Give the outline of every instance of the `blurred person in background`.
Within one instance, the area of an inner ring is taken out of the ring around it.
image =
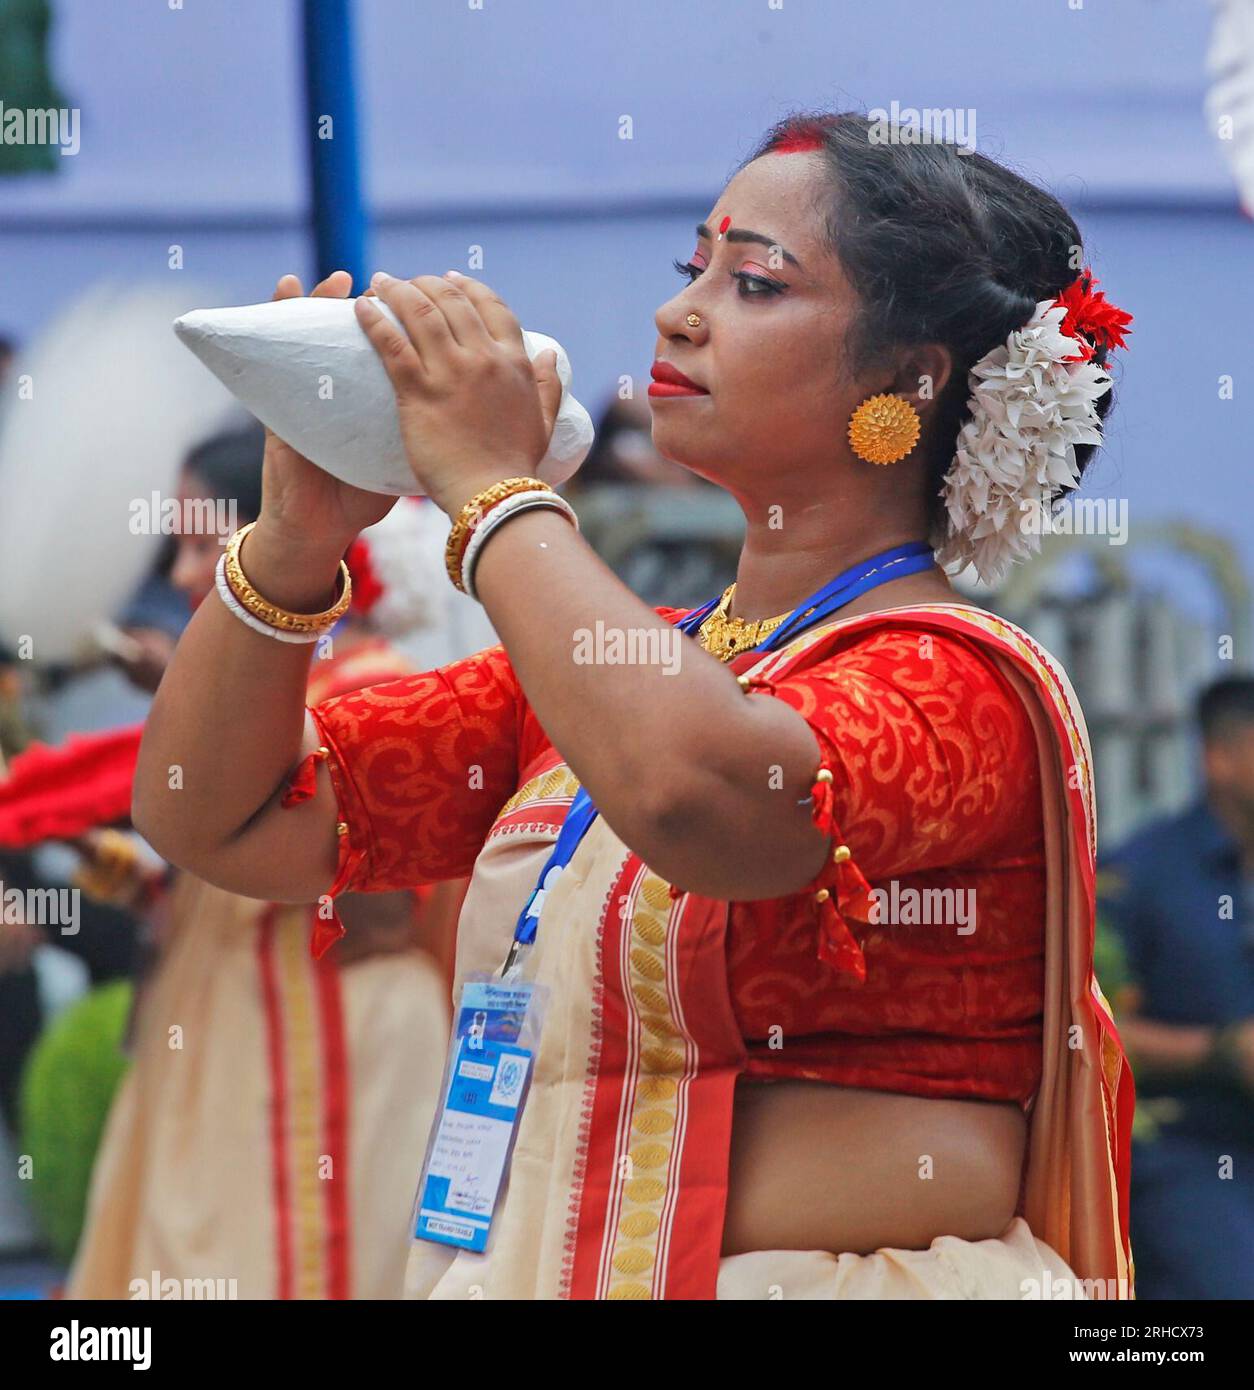
[[[1136,1068],[1139,1104],[1154,1121],[1152,1133],[1135,1145],[1132,1172],[1132,1216],[1140,1297],[1163,1299],[1254,1299],[1254,676],[1237,676],[1218,681],[1203,691],[1196,707],[1202,745],[1203,795],[1185,813],[1152,823],[1104,861],[1099,883],[1103,906],[1124,947],[1132,986],[1119,1026]]]
[[[120,903],[98,903],[85,891],[78,899],[66,894],[73,865],[96,865],[102,831],[73,836],[71,842],[26,839],[13,802],[14,785],[31,740],[20,681],[0,693],[0,802],[0,1006],[0,1149],[30,1157],[20,1176],[16,1159],[0,1172],[0,1249],[9,1252],[48,1250],[64,1269],[81,1228],[89,1169],[121,1059],[122,1022],[138,937],[137,917]],[[57,781],[57,793],[21,775],[39,807],[32,812],[48,830],[51,801],[81,802],[81,779],[69,773]],[[57,1105],[49,1086],[51,1050],[75,1054],[58,1075],[68,1082]],[[16,671],[0,663],[0,686]],[[109,990],[115,1006],[97,1004]],[[63,865],[58,868],[53,848],[60,849]],[[82,1019],[93,1037],[82,1036]]]
[[[142,980],[132,1024],[132,1066],[115,1099],[94,1171],[87,1223],[66,1291],[71,1298],[126,1298],[135,1279],[234,1279],[240,1298],[394,1297],[400,1295],[407,1242],[406,1215],[427,1135],[447,1037],[448,987],[439,915],[419,914],[421,894],[405,891],[339,900],[347,937],[318,960],[311,959],[310,938],[325,908],[261,902],[222,891],[188,874],[175,874],[170,889],[146,892],[153,931],[151,967]],[[392,542],[362,536],[350,549],[358,610],[341,620],[308,673],[310,702],[396,676],[410,668],[378,630],[378,614],[392,602],[394,625],[421,624],[422,574],[388,592],[387,549],[395,580],[397,559],[422,566],[421,501],[406,501],[391,520]],[[251,428],[213,438],[191,454],[181,475],[180,500],[235,499],[240,525],[256,518],[260,508],[263,431]],[[222,540],[213,532],[178,535],[171,580],[195,609],[211,592]],[[132,667],[145,683],[162,663],[156,636]],[[129,898],[152,873],[137,863],[117,891]]]
[[[37,925],[27,922],[24,913],[3,910],[4,895],[13,890],[24,892],[36,884],[25,855],[0,851],[0,1119],[13,1134],[17,1132],[17,1091],[23,1061],[41,1026],[42,1012],[37,979],[34,970],[34,952],[44,938]]]
[[[9,798],[25,751],[32,745],[31,710],[39,705],[39,695],[28,679],[30,663],[8,659],[0,651],[0,796],[5,802],[0,839],[0,1148],[31,1156],[32,1166],[18,1178],[16,1161],[0,1174],[0,1249],[31,1252],[50,1239],[54,1256],[69,1259],[81,1221],[87,1174],[118,1065],[123,999],[110,1016],[119,1025],[106,1039],[97,1028],[93,1042],[112,1057],[94,1057],[86,1070],[76,1063],[69,1104],[50,1108],[43,1080],[31,1082],[34,1055],[54,1025],[63,1037],[80,1000],[105,988],[125,993],[135,962],[137,919],[124,905],[96,902],[86,893],[72,903],[73,923],[62,918],[64,897],[74,865],[94,863],[100,831],[74,837],[73,845],[49,839],[32,843],[20,834]],[[79,780],[72,774],[57,782],[70,803],[80,800]],[[37,816],[48,816],[53,798],[45,784],[36,790]],[[55,1112],[56,1144],[39,1120]]]
[[[142,582],[118,620],[118,628],[127,640],[111,657],[137,689],[151,694],[155,691],[191,610],[186,598],[173,581],[172,572],[178,557],[178,537],[171,535],[166,537],[152,569]]]

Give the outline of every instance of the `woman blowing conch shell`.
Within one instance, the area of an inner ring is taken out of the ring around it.
[[[863,116],[790,119],[771,131],[700,223],[679,293],[659,308],[651,400],[657,450],[735,495],[748,524],[736,585],[690,613],[645,606],[582,541],[567,505],[535,478],[561,394],[548,354],[529,362],[516,317],[486,284],[454,274],[372,282],[394,319],[361,297],[353,310],[391,378],[405,450],[420,487],[449,518],[448,575],[482,602],[502,642],[459,663],[305,707],[307,652],[297,639],[343,596],[336,569],[348,540],[392,504],[328,476],[276,439],[268,448],[262,515],[235,549],[234,601],[204,603],[181,640],[145,731],[134,807],[139,826],[168,857],[232,891],[274,899],[389,890],[471,874],[457,941],[457,989],[509,962],[537,1029],[521,1032],[486,1114],[516,1113],[509,1166],[472,1197],[489,1164],[435,1185],[444,1129],[434,1139],[407,1281],[415,1296],[517,1298],[1013,1297],[1078,1277],[1116,1298],[1131,1294],[1126,1198],[1131,1076],[1093,974],[1093,779],[1082,719],[1064,673],[1019,629],[957,599],[936,558],[994,575],[1029,548],[1018,503],[1043,508],[1077,482],[1110,399],[1103,364],[1128,323],[1069,263],[1079,230],[1056,200],[990,160],[946,146],[871,142]],[[975,901],[975,918],[883,920],[883,901]],[[487,1008],[458,1033],[459,1047],[504,1053]],[[450,1126],[474,1079],[462,1073],[439,1123]],[[478,1222],[484,1251],[444,1244]],[[288,782],[313,780],[312,796],[285,808]],[[185,767],[185,791],[166,790],[170,763]],[[599,629],[602,660],[575,659]],[[337,273],[319,291],[344,297],[351,286]]]

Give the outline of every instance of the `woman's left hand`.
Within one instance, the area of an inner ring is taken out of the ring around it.
[[[381,358],[396,393],[401,430],[411,468],[424,492],[451,517],[481,489],[510,476],[532,475],[546,452],[562,394],[551,349],[531,363],[524,348],[521,327],[511,310],[487,286],[469,277],[420,276],[409,282],[380,274],[371,279],[371,289],[397,315],[403,333],[365,296],[356,299],[357,319]]]

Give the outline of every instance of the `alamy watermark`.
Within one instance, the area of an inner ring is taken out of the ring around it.
[[[56,145],[62,156],[75,155],[80,151],[80,112],[78,108],[20,108],[7,106],[0,99],[0,142],[9,145]]]
[[[1057,1276],[1045,1268],[1042,1279],[1026,1278],[1020,1282],[1021,1297],[1025,1300],[1065,1301],[1078,1300],[1126,1300],[1130,1298],[1130,1286],[1127,1278],[1083,1278],[1070,1274]]]
[[[953,144],[961,154],[976,153],[976,113],[974,108],[923,108],[903,107],[894,99],[888,109],[876,107],[867,112],[871,123],[868,133],[870,144]]]
[[[49,1354],[52,1361],[110,1361],[131,1362],[133,1370],[148,1370],[151,1366],[151,1327],[100,1327],[82,1324],[77,1318],[67,1324],[51,1328]]]
[[[1128,498],[1075,498],[1061,501],[1053,511],[1036,501],[1021,500],[1019,530],[1024,534],[1105,536],[1110,545],[1125,545],[1128,538]]]
[[[976,928],[976,889],[936,888],[919,889],[901,886],[900,881],[890,880],[887,888],[877,887],[870,890],[870,906],[867,920],[874,925],[905,925],[954,926],[957,935],[972,935]]]
[[[137,1277],[128,1283],[131,1300],[210,1300],[221,1301],[238,1299],[238,1280],[234,1278],[189,1278],[163,1277],[158,1270],[153,1270],[149,1277]]]
[[[44,927],[53,926],[58,927],[62,935],[75,935],[79,932],[81,890],[74,888],[28,888],[6,887],[0,880],[0,920],[6,925],[30,925]]]
[[[237,515],[237,498],[182,498],[162,495],[154,490],[148,497],[132,499],[129,504],[129,532],[134,535],[218,535],[224,544],[238,528]]]
[[[683,635],[677,627],[655,628],[626,628],[608,627],[598,618],[593,629],[579,628],[573,634],[574,650],[573,657],[575,664],[610,665],[657,665],[667,675],[677,674],[680,669]]]

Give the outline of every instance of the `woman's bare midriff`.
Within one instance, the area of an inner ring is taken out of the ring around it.
[[[972,1240],[999,1236],[1015,1214],[1027,1133],[1027,1121],[1018,1103],[925,1098],[793,1080],[762,1083],[741,1081],[736,1090],[723,1255],[779,1249],[866,1253],[885,1247],[924,1249],[939,1235],[952,1235]]]

